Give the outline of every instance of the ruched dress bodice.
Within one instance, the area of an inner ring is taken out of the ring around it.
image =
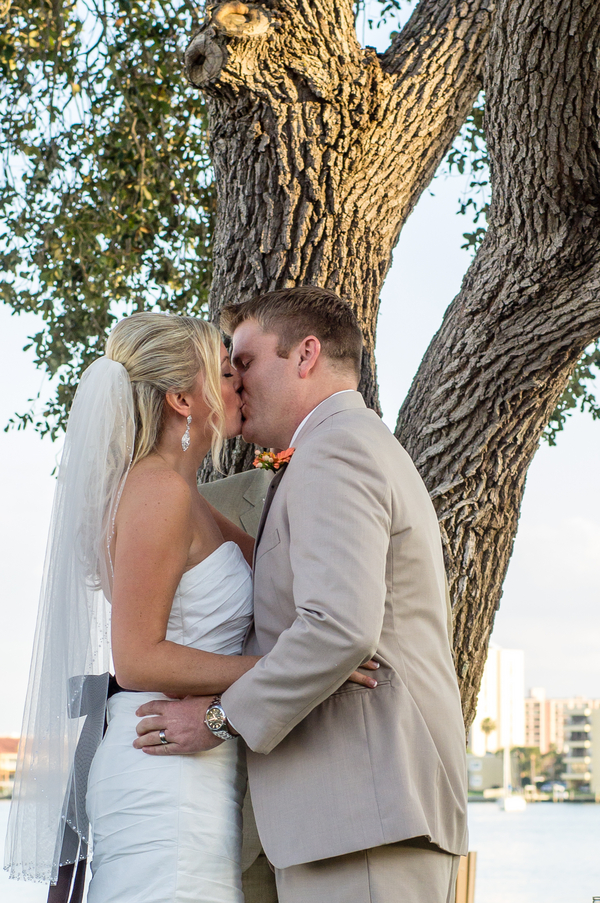
[[[241,884],[241,810],[245,784],[245,769],[237,740],[229,740],[209,751],[190,756],[151,756],[133,748],[137,722],[136,710],[147,701],[166,698],[162,693],[120,692],[108,700],[108,729],[93,761],[88,784],[87,805],[93,836],[92,878],[87,903],[243,903]],[[200,563],[183,574],[174,597],[165,638],[171,641],[213,653],[236,655],[241,653],[243,642],[252,617],[252,573],[236,543],[226,542]]]
[[[251,571],[244,558],[238,545],[233,542],[225,542],[200,563],[183,574],[175,594],[167,627],[166,640],[214,653],[237,655],[241,653],[244,639],[252,617],[252,590]]]

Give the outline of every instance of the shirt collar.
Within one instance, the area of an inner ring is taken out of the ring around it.
[[[289,448],[293,448],[296,440],[303,427],[311,416],[318,408],[332,397],[346,393],[356,391],[352,389],[347,389],[334,393],[326,398],[311,410],[297,427],[292,437]]]

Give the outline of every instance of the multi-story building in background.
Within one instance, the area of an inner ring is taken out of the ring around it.
[[[550,732],[550,700],[545,699],[545,690],[541,688],[531,688],[529,697],[525,698],[524,704],[525,708],[525,746],[534,747],[539,747],[541,753],[545,754],[551,745]]]
[[[548,748],[553,745],[558,753],[562,753],[564,744],[564,731],[565,721],[564,710],[569,700],[555,698],[547,700],[548,706],[548,734],[547,738],[548,742]]]
[[[18,745],[18,738],[10,737],[0,737],[0,796],[11,796],[14,780],[16,765]]]
[[[547,699],[544,688],[539,687],[530,689],[530,694],[525,700],[525,745],[539,748],[542,755],[545,755],[553,746],[558,752],[562,752],[564,741],[564,710],[569,701],[565,699]]]
[[[562,776],[570,791],[592,792],[600,802],[600,700],[583,697],[547,699],[544,687],[531,688],[528,698],[524,698],[524,654],[522,650],[506,649],[491,644],[482,679],[475,718],[470,733],[469,744],[472,755],[470,789],[474,790],[480,782],[483,789],[492,778],[493,766],[486,763],[478,764],[475,759],[508,747],[537,747],[543,756],[552,749],[564,756],[565,769]]]
[[[563,752],[565,741],[565,726],[569,721],[571,711],[575,708],[589,708],[593,711],[600,708],[600,700],[583,697],[561,698],[547,699],[544,688],[538,688],[530,689],[530,694],[525,700],[525,746],[538,747],[542,755],[546,754],[553,746],[559,754]]]
[[[565,766],[565,771],[562,776],[569,789],[587,791],[600,795],[600,700],[569,700],[564,710],[564,724],[565,736],[563,750]]]
[[[476,714],[470,734],[470,749],[475,756],[481,756],[505,747],[525,746],[524,657],[523,650],[505,649],[491,643],[483,674]]]
[[[591,755],[590,772],[591,770],[590,790],[595,796],[596,802],[600,802],[600,700],[599,705],[595,708],[591,710],[590,722],[591,732],[591,746],[590,751]]]

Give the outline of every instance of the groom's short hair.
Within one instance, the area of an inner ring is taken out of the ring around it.
[[[280,357],[287,357],[294,346],[309,334],[319,338],[323,354],[334,363],[354,372],[360,378],[363,341],[362,332],[355,314],[350,304],[331,291],[313,286],[302,286],[270,292],[245,302],[226,305],[221,312],[221,327],[226,335],[232,336],[235,330],[243,321],[254,319],[265,332],[277,334],[279,341],[277,352]]]

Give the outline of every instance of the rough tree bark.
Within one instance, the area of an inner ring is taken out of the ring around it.
[[[264,291],[307,283],[328,287],[354,302],[367,341],[361,389],[368,404],[379,410],[373,350],[381,289],[401,227],[447,151],[481,87],[481,71],[490,19],[490,0],[424,1],[383,58],[358,44],[350,0],[274,0],[261,6],[226,1],[208,10],[206,24],[190,44],[186,56],[188,76],[209,97],[211,152],[218,188],[219,212],[215,235],[215,267],[210,306],[214,316],[222,305]],[[236,470],[249,463],[242,443],[237,443],[230,466]]]
[[[268,0],[264,4],[221,3],[208,9],[206,22],[186,51],[188,77],[209,97],[211,145],[219,196],[211,309],[214,317],[223,304],[276,288],[309,283],[331,288],[354,303],[367,340],[360,388],[370,406],[379,409],[373,352],[380,292],[401,227],[447,151],[481,87],[488,43],[491,39],[486,72],[494,196],[490,233],[427,353],[399,416],[397,434],[415,459],[440,515],[455,612],[455,648],[467,724],[472,718],[491,627],[515,533],[526,471],[552,409],[582,348],[600,332],[600,305],[596,299],[598,274],[598,0],[500,0],[494,21],[494,0],[421,0],[411,19],[383,56],[358,45],[349,0]],[[230,471],[248,466],[248,453],[241,442],[230,453]]]
[[[443,534],[454,613],[456,661],[467,723],[473,718],[490,633],[514,542],[527,471],[550,416],[582,351],[600,332],[600,4],[595,0],[522,0],[500,3],[492,30],[486,74],[488,142],[492,168],[493,200],[488,234],[421,365],[399,415],[396,434],[413,457],[435,502]]]

